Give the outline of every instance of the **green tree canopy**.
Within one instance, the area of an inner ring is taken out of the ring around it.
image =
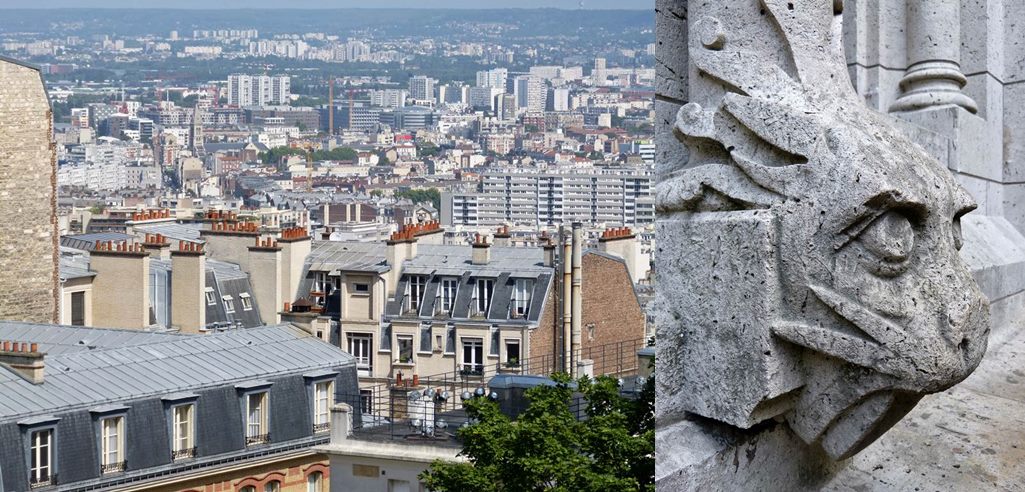
[[[414,203],[422,203],[427,202],[432,204],[436,210],[441,210],[441,199],[439,190],[435,188],[430,188],[428,189],[419,189],[404,191],[396,191],[393,196],[398,199],[405,198],[409,199]]]
[[[353,149],[346,147],[338,147],[329,151],[320,150],[312,152],[312,157],[314,161],[323,161],[327,160],[342,161],[356,161],[358,157],[358,153]],[[296,155],[305,157],[307,153],[306,149],[286,147],[275,147],[266,152],[260,154],[259,159],[266,164],[279,164],[284,157]]]
[[[570,404],[573,392],[568,375],[555,375],[556,385],[534,387],[525,392],[530,404],[526,411],[513,420],[500,412],[497,403],[483,398],[466,401],[466,410],[475,423],[457,431],[464,444],[462,454],[470,460],[466,463],[435,462],[420,477],[429,489],[440,492],[464,492],[468,490],[485,492],[558,491],[630,492],[654,490],[654,393],[653,378],[649,378],[639,399],[634,401],[621,397],[617,380],[605,376],[594,379],[582,378],[576,386],[587,402],[586,419],[578,419]]]

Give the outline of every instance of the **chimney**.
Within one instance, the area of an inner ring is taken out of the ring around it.
[[[506,225],[504,225],[499,227],[494,237],[494,245],[498,247],[508,247],[512,246],[511,235],[509,231],[509,227]]]
[[[548,235],[546,231],[542,233],[539,241],[543,247],[544,255],[544,266],[549,267],[554,267],[556,260],[556,246]]]
[[[427,244],[444,244],[444,229],[441,228],[440,221],[433,220],[424,223],[415,225],[415,236],[417,239],[418,243]]]
[[[348,439],[352,432],[352,407],[344,403],[337,403],[331,409],[331,434],[330,439],[332,444],[337,444]]]
[[[277,240],[269,237],[263,238],[256,236],[254,240],[254,245],[248,246],[248,255],[250,282],[256,302],[262,321],[266,324],[273,324],[280,323],[280,314],[277,310],[283,303],[285,297],[282,290],[282,271],[283,267],[282,256],[282,248]]]
[[[141,329],[150,326],[150,253],[145,251],[141,243],[116,242],[97,242],[90,256],[90,270],[97,272],[93,285],[93,320],[96,326],[117,328]]]
[[[282,230],[278,241],[281,248],[281,259],[282,263],[281,280],[282,297],[288,300],[293,300],[297,294],[305,262],[312,249],[312,238],[306,229],[301,227],[295,227]]]
[[[243,271],[249,271],[247,262],[249,257],[247,249],[260,234],[259,225],[253,222],[238,222],[236,214],[229,212],[216,211],[207,213],[208,228],[200,230],[200,237],[204,242],[207,255],[212,259],[238,264]]]
[[[640,249],[640,245],[635,234],[627,227],[621,228],[610,228],[605,230],[602,234],[599,240],[599,250],[623,259],[633,283],[638,283],[646,269],[639,263],[641,256]]]
[[[471,263],[474,265],[485,265],[490,262],[491,246],[487,241],[487,236],[481,236],[478,232],[474,239],[474,243],[472,246],[472,256]]]
[[[179,241],[178,250],[170,253],[172,267],[171,274],[171,324],[184,333],[199,333],[206,325],[206,270],[205,266],[206,256],[202,244],[185,241]]]
[[[585,240],[581,222],[573,222],[572,227],[572,285],[571,289],[572,309],[572,340],[573,362],[578,366],[574,367],[579,369],[581,353],[582,295],[582,248]],[[580,377],[581,373],[577,372],[574,377]]]
[[[560,260],[563,274],[562,279],[561,301],[563,321],[562,347],[563,353],[563,368],[566,374],[573,374],[571,341],[572,335],[572,236],[560,225],[560,238],[562,245]]]
[[[44,362],[45,354],[40,352],[37,343],[29,343],[5,340],[0,343],[0,365],[7,367],[24,379],[33,384],[38,385],[44,383],[44,372],[45,366]]]
[[[154,234],[146,233],[143,246],[146,251],[150,252],[152,257],[163,260],[167,260],[171,258],[171,242],[164,236],[160,234]]]
[[[395,287],[400,276],[403,262],[407,259],[411,259],[415,257],[417,253],[417,241],[416,230],[417,226],[413,225],[408,225],[403,227],[397,232],[392,234],[386,243],[387,247],[387,259],[388,263],[391,268],[387,275],[388,298],[395,295]]]

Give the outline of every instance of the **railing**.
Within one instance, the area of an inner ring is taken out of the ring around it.
[[[264,433],[266,434],[261,434],[249,436],[246,437],[246,446],[257,444],[261,444],[266,443],[270,441],[270,433]]]
[[[116,473],[124,472],[126,468],[126,461],[119,461],[121,462],[110,463],[101,465],[101,474]]]
[[[314,424],[313,427],[313,432],[316,433],[325,432],[330,430],[330,423],[322,423],[318,424]]]
[[[360,388],[360,393],[344,393],[339,395],[342,401],[360,410],[361,419],[355,419],[353,426],[357,433],[381,435],[396,439],[416,439],[445,440],[453,437],[456,429],[469,423],[463,404],[463,399],[484,397],[500,399],[499,403],[505,412],[516,415],[525,405],[521,394],[499,394],[487,387],[493,377],[507,374],[549,376],[557,372],[567,372],[562,355],[548,355],[484,365],[468,364],[455,371],[427,376],[397,378],[389,383]],[[645,339],[635,339],[580,349],[579,359],[593,361],[592,374],[613,376],[621,379],[626,392],[632,391],[640,381],[629,376],[638,373],[638,351],[647,345]],[[582,400],[576,397],[570,406],[573,411],[583,416]]]
[[[57,473],[36,477],[30,477],[30,489],[34,489],[52,486],[57,484]]]
[[[188,448],[172,451],[172,460],[176,461],[178,460],[194,458],[196,453],[196,447]]]

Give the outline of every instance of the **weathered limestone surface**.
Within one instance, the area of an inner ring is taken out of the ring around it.
[[[996,0],[856,0],[820,2],[842,11],[846,66],[857,92],[839,110],[826,101],[852,96],[839,86],[796,103],[788,80],[819,88],[833,85],[832,58],[808,46],[828,47],[817,24],[790,25],[813,1],[740,0],[720,2],[657,1],[659,44],[659,143],[660,209],[658,267],[665,284],[659,310],[657,479],[659,490],[816,489],[852,490],[1017,489],[1025,481],[1025,467],[1021,466],[1023,380],[1025,302],[1025,200],[1023,148],[1025,85],[1013,83],[1025,65],[1025,41],[1013,35],[1025,24],[1025,7]],[[845,215],[833,209],[873,208],[871,188],[893,190],[945,218],[943,223],[905,225],[890,213],[914,213],[901,205],[848,232],[858,238],[816,250]],[[993,341],[979,371],[957,386],[980,361],[991,328]],[[876,330],[913,334],[908,345]],[[882,112],[894,109],[892,116],[862,114],[863,104]],[[836,129],[858,135],[842,146]],[[835,170],[821,171],[830,154],[838,160]],[[796,332],[780,327],[779,318],[797,324]],[[894,268],[885,263],[906,258],[910,266]],[[925,178],[935,191],[911,183]],[[896,376],[890,363],[910,370]],[[969,194],[975,199],[943,208]],[[681,38],[690,39],[689,49],[679,49]],[[846,256],[844,249],[855,243],[862,245]],[[964,216],[973,200],[979,209]],[[881,253],[885,264],[870,264]],[[782,81],[779,91],[764,87]],[[838,327],[845,337],[830,338]],[[754,290],[744,281],[768,287]],[[730,72],[730,62],[745,68]],[[791,33],[782,46],[780,33]]]
[[[0,215],[2,221],[0,235],[0,319],[51,323],[56,321],[58,290],[55,153],[51,141],[51,123],[49,103],[38,70],[0,57]]]

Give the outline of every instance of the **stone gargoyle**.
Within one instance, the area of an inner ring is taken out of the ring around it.
[[[689,158],[664,174],[657,186],[659,301],[657,395],[659,419],[688,412],[746,429],[769,420],[785,420],[803,441],[820,447],[834,460],[844,459],[865,448],[907,414],[924,395],[946,389],[966,378],[977,367],[987,347],[988,304],[960,257],[960,218],[974,208],[973,200],[946,169],[897,129],[890,119],[867,108],[850,83],[841,42],[843,5],[839,0],[748,0],[705,3],[690,12],[689,53],[693,101],[680,109],[676,123],[677,137],[688,146]]]

